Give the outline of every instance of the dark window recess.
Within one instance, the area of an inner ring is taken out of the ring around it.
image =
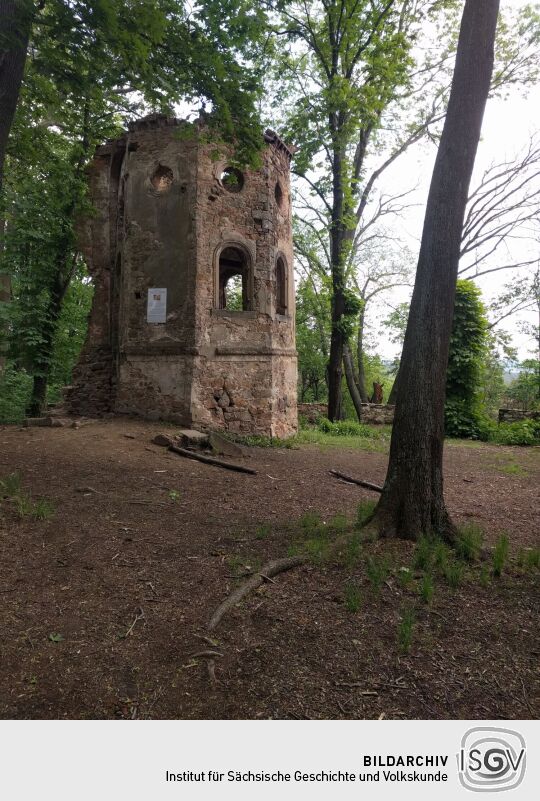
[[[135,297],[138,301],[139,300],[142,298],[142,293],[139,291],[135,291]]]
[[[232,247],[227,247],[221,253],[219,259],[219,308],[237,311],[246,311],[250,309],[250,301],[248,291],[248,266],[246,257],[240,249]]]
[[[244,185],[244,177],[241,171],[232,167],[228,167],[221,173],[220,179],[222,184],[226,190],[232,193],[237,193],[241,191]]]
[[[156,169],[152,175],[151,180],[152,185],[155,191],[159,193],[165,193],[171,188],[174,178],[172,170],[170,168],[160,164]]]
[[[283,257],[278,257],[276,264],[276,313],[284,316],[287,312],[287,299],[286,276],[286,266]]]
[[[280,209],[283,208],[284,202],[284,195],[283,191],[279,182],[277,182],[275,188],[275,198],[277,205]]]

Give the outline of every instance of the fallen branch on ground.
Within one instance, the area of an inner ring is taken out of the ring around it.
[[[280,573],[299,566],[307,561],[307,557],[303,556],[296,556],[279,559],[269,562],[264,565],[259,572],[250,577],[246,582],[232,592],[220,605],[213,614],[208,626],[208,631],[214,631],[226,613],[250,593],[272,577]]]
[[[301,565],[308,560],[303,556],[295,556],[271,561],[265,564],[260,571],[252,576],[243,584],[232,592],[218,607],[214,613],[206,629],[210,632],[215,630],[224,616],[229,611],[245,597],[260,586],[266,581],[273,581],[272,577],[280,573]],[[211,655],[211,651],[202,652],[208,656],[207,667],[208,674],[212,683],[216,683],[215,666],[215,660]]]
[[[366,481],[354,478],[335,470],[330,470],[329,473],[345,481],[382,494],[383,487],[379,485]]]
[[[208,464],[224,468],[230,470],[245,473],[252,475],[256,475],[257,471],[251,468],[246,467],[223,461],[214,457],[210,457],[199,453],[173,445],[169,445],[169,450],[182,456],[196,460]]]

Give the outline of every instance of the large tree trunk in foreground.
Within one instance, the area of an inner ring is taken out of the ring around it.
[[[422,535],[440,534],[451,540],[454,532],[444,501],[442,469],[446,372],[453,315],[461,236],[470,180],[474,164],[493,67],[495,34],[500,0],[466,0],[461,26],[452,87],[442,136],[436,159],[427,205],[416,277],[399,373],[399,385],[387,475],[382,495],[371,523],[381,535],[415,539]]]
[[[7,143],[16,108],[22,81],[31,27],[34,3],[30,0],[0,0],[0,303],[8,303],[11,298],[11,287],[10,276],[3,271],[2,260],[4,229],[3,201],[2,194],[4,167]],[[5,343],[1,342],[3,338],[0,331],[0,373],[5,365]]]

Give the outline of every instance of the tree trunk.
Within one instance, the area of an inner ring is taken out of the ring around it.
[[[0,0],[0,303],[8,303],[11,299],[11,277],[5,272],[2,262],[4,231],[3,175],[7,143],[16,108],[22,81],[34,9],[31,0]],[[0,374],[5,365],[5,343],[0,341]]]
[[[382,495],[371,523],[381,535],[415,539],[423,535],[440,535],[452,541],[455,533],[444,502],[442,469],[446,372],[453,315],[461,236],[470,180],[474,164],[493,67],[495,34],[500,0],[466,0],[462,19],[450,99],[429,193],[415,283],[399,373],[400,388],[397,399],[387,475]]]
[[[368,400],[368,395],[366,387],[366,380],[363,356],[363,339],[365,315],[364,305],[363,304],[359,316],[358,324],[357,347],[358,373],[358,388],[362,402],[367,404]]]
[[[398,383],[400,370],[399,367],[394,380],[393,385],[387,400],[387,404],[392,405],[396,404],[398,388]]]
[[[348,343],[345,342],[343,352],[343,362],[348,389],[352,399],[359,422],[362,422],[362,400],[355,380],[353,358]]]
[[[342,418],[342,371],[344,338],[343,327],[343,320],[345,309],[344,281],[345,231],[343,216],[344,209],[343,170],[343,156],[338,147],[334,153],[333,166],[333,192],[332,215],[330,234],[330,250],[332,277],[331,334],[330,353],[328,365],[328,417],[331,422]],[[331,127],[337,124],[331,121]]]
[[[34,367],[33,384],[31,397],[27,412],[29,417],[40,417],[45,407],[48,382],[55,337],[59,319],[62,309],[63,301],[67,287],[63,284],[59,268],[52,287],[46,320],[42,334],[43,340],[41,347],[41,359]]]

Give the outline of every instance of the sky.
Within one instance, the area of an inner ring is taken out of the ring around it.
[[[516,155],[528,144],[530,136],[540,128],[540,86],[534,86],[524,97],[518,89],[512,89],[506,100],[490,99],[487,104],[472,184],[488,165]],[[413,253],[417,253],[422,230],[424,210],[436,152],[435,145],[423,144],[410,150],[391,168],[385,173],[379,185],[381,191],[390,194],[419,185],[411,199],[417,205],[404,213],[397,224],[404,239],[409,245]],[[376,341],[376,350],[385,358],[394,358],[400,347],[393,345],[386,336],[380,337],[381,321],[389,312],[387,301],[393,305],[407,299],[407,290],[396,290],[381,303],[371,316],[371,331]],[[519,322],[526,319],[535,322],[533,314],[509,317],[500,327],[512,334],[512,344],[518,349],[518,359],[530,358],[534,343],[519,331]],[[488,303],[515,274],[508,271],[502,271],[476,279]],[[540,257],[540,245],[525,244],[521,246],[530,258]],[[501,0],[501,9],[518,8],[527,4],[524,0]]]

